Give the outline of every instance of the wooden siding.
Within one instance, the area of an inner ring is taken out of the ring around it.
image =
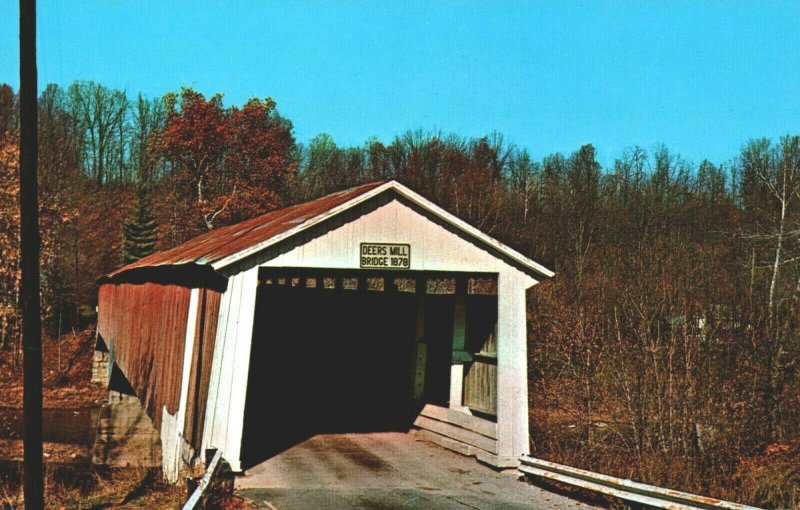
[[[410,270],[443,272],[494,273],[508,270],[510,266],[491,254],[397,200],[393,200],[361,215],[354,214],[347,222],[335,229],[314,234],[308,238],[297,239],[298,245],[285,247],[253,256],[253,264],[275,267],[308,267],[342,269],[360,269],[360,243],[365,241],[411,245]]]
[[[477,360],[467,367],[464,379],[464,387],[463,402],[466,407],[490,415],[496,415],[497,409],[497,371],[496,360],[487,359],[485,360]]]
[[[195,334],[187,401],[186,417],[184,427],[184,438],[197,451],[200,447],[204,423],[212,362],[216,336],[221,297],[221,293],[208,289],[201,289]]]
[[[204,448],[215,447],[222,449],[234,470],[239,468],[238,458],[241,436],[240,400],[244,392],[231,392],[231,388],[242,388],[241,380],[247,380],[247,366],[241,367],[238,360],[249,360],[254,295],[242,290],[243,275],[258,266],[279,271],[299,268],[323,270],[340,269],[362,271],[359,258],[361,242],[404,243],[411,245],[411,267],[406,273],[413,277],[415,271],[434,272],[451,275],[455,272],[497,274],[497,301],[498,323],[503,323],[497,334],[497,419],[501,437],[498,441],[498,464],[512,465],[521,453],[528,453],[527,408],[527,355],[523,337],[526,325],[524,311],[525,289],[535,284],[535,280],[504,261],[398,200],[393,200],[374,209],[368,209],[342,219],[342,224],[329,230],[311,232],[275,249],[267,249],[251,256],[233,268],[222,301],[204,436]],[[499,297],[501,286],[519,295]],[[518,435],[515,447],[513,433]]]
[[[410,272],[483,273],[497,279],[497,301],[493,308],[498,311],[496,386],[502,393],[497,403],[496,447],[489,450],[463,443],[477,455],[493,455],[497,465],[513,465],[520,454],[528,453],[527,350],[525,328],[525,289],[537,283],[535,279],[552,273],[436,207],[397,183],[386,183],[374,188],[349,190],[353,195],[332,194],[329,201],[282,211],[275,216],[232,226],[115,273],[101,281],[99,331],[109,344],[112,356],[135,388],[171,450],[184,434],[195,446],[202,435],[201,450],[212,446],[221,449],[235,471],[239,469],[244,413],[259,266],[277,269],[296,267],[360,271],[359,247],[362,242],[408,244],[411,250]],[[444,432],[465,427],[426,416],[424,422]],[[210,287],[204,278],[214,276],[223,296],[212,296],[200,290]],[[212,315],[219,320],[213,329],[204,320]],[[457,429],[458,435],[466,440],[475,436]],[[483,438],[477,439],[485,448],[492,445]],[[218,314],[210,313],[210,306],[218,306]],[[200,270],[204,279],[192,280]],[[210,360],[210,371],[203,367]]]
[[[258,268],[254,267],[244,271],[230,275],[227,288],[221,296],[207,399],[205,399],[206,412],[204,422],[201,449],[216,448],[221,449],[234,471],[240,470],[240,453],[246,392],[250,359],[250,354],[258,279]]]
[[[511,464],[498,457],[497,423],[458,411],[428,404],[423,409],[414,422],[414,426],[423,438],[464,455],[476,457],[480,461],[496,467],[507,467]]]
[[[167,412],[174,415],[179,405],[184,346],[191,289],[183,286],[151,283],[135,284],[130,283],[116,284],[107,283],[99,287],[99,303],[98,331],[109,347],[114,362],[119,366],[138,396],[157,429],[161,428],[162,408],[166,407]]]
[[[470,333],[467,344],[468,350],[472,355],[473,361],[465,367],[463,404],[473,410],[496,417],[497,411],[497,304],[495,297],[479,296],[470,296],[473,305],[468,310],[468,329]]]

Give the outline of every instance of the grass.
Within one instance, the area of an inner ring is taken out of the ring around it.
[[[617,430],[612,422],[600,433],[595,434],[591,443],[586,441],[585,427],[573,425],[557,412],[550,413],[535,408],[532,413],[533,454],[544,459],[601,473],[692,493],[756,506],[761,508],[800,510],[800,437],[784,443],[769,445],[760,453],[750,456],[739,456],[722,443],[702,454],[691,456],[671,455],[663,451],[649,451],[637,455],[618,440],[617,436],[626,434],[624,430]]]
[[[46,509],[63,509],[88,510],[117,509],[170,509],[179,508],[186,498],[186,490],[183,484],[170,485],[163,482],[160,471],[155,469],[134,467],[107,469],[92,466],[82,465],[80,466],[49,466],[46,471],[45,486]],[[17,471],[0,475],[0,509],[5,510],[23,510],[24,504],[20,479],[21,474]]]

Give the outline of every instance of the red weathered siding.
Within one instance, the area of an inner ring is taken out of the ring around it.
[[[113,353],[114,359],[136,392],[149,416],[153,419],[156,428],[160,429],[163,406],[174,416],[179,404],[185,338],[191,289],[183,286],[153,283],[106,283],[99,287],[99,303],[98,331]]]
[[[186,419],[184,426],[184,439],[197,450],[201,445],[207,398],[214,350],[221,297],[221,293],[210,289],[200,289],[192,362],[187,399]]]

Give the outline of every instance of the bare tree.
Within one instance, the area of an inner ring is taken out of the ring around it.
[[[122,171],[125,151],[124,146],[126,113],[128,109],[128,100],[123,92],[107,88],[92,81],[76,82],[69,87],[72,113],[79,121],[83,131],[84,159],[87,173],[93,178],[98,187],[110,179],[119,178]]]
[[[780,423],[781,404],[779,396],[785,384],[787,367],[785,361],[787,335],[785,315],[790,312],[785,309],[786,305],[793,306],[788,300],[786,280],[786,266],[794,264],[800,260],[800,175],[800,137],[783,137],[778,145],[773,145],[767,140],[756,140],[749,143],[743,151],[741,160],[743,177],[749,181],[743,191],[752,193],[745,198],[745,202],[753,212],[753,224],[757,231],[747,234],[767,257],[760,263],[754,261],[754,268],[767,269],[769,281],[766,291],[766,313],[765,336],[767,343],[768,389],[766,393],[770,418],[767,424],[770,435],[777,439],[783,435]]]
[[[522,211],[522,222],[527,223],[530,211],[533,206],[538,189],[537,183],[541,170],[540,165],[532,161],[527,151],[523,150],[509,159],[508,174],[509,187],[516,201],[519,205]]]
[[[166,118],[166,111],[162,100],[158,99],[148,100],[139,94],[135,103],[132,108],[133,112],[133,119],[130,134],[130,158],[133,169],[134,178],[139,182],[149,182],[157,177],[157,156],[152,147],[152,141],[159,131],[163,129]]]

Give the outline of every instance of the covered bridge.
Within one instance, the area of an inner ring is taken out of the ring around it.
[[[317,432],[409,429],[412,424],[433,440],[495,466],[517,466],[519,456],[529,451],[525,290],[554,273],[462,221],[394,180],[367,184],[208,232],[176,248],[148,256],[99,279],[98,339],[109,351],[110,374],[123,375],[160,432],[165,477],[176,481],[181,462],[191,462],[210,449],[220,449],[235,471],[244,469]]]

